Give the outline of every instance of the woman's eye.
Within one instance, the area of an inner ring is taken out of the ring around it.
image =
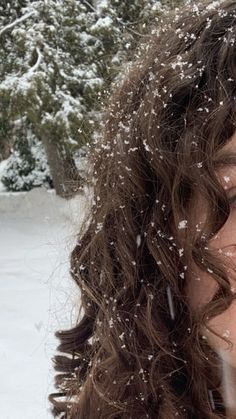
[[[231,208],[236,208],[236,195],[233,196],[229,198],[229,203]]]

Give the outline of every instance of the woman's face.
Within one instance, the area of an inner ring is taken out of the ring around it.
[[[229,198],[235,195],[235,199],[231,206],[230,216],[224,225],[215,237],[209,242],[208,247],[215,250],[220,253],[227,256],[236,265],[236,166],[227,166],[221,167],[216,173],[221,183],[226,191]],[[216,336],[208,330],[204,330],[203,333],[209,344],[220,356],[224,360],[233,367],[236,367],[236,300],[234,300],[229,308],[209,321],[208,325],[214,330],[222,336],[229,338],[233,344],[232,351],[229,347],[226,342]],[[186,286],[188,300],[193,310],[196,310],[203,305],[210,301],[219,287],[215,280],[208,273],[201,271],[196,265],[192,267],[194,274],[188,280]],[[204,202],[199,199],[196,208],[196,225],[203,223],[206,213],[204,209]],[[221,151],[231,151],[236,154],[236,132]],[[233,273],[232,268],[227,268],[227,271],[231,285],[232,291],[236,290],[236,274]]]

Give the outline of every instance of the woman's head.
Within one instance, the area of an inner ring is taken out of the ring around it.
[[[234,269],[236,262],[236,168],[235,163],[231,165],[226,163],[215,169],[218,178],[220,183],[224,189],[230,205],[230,212],[228,217],[224,224],[212,238],[208,242],[208,248],[222,259],[222,264],[224,263],[232,293],[236,291],[236,278]],[[191,307],[195,313],[208,303],[220,289],[220,285],[211,274],[212,274],[211,268],[204,272],[197,266],[193,264],[186,283],[186,293]],[[234,345],[234,350],[230,357],[230,361],[236,369],[236,329],[234,325],[235,317],[235,302],[233,302],[229,309],[213,319],[209,324],[214,324],[218,328],[220,335],[232,338]],[[202,227],[206,219],[206,200],[198,193],[196,195],[194,217],[196,228]],[[227,153],[232,157],[236,152],[236,131],[220,152],[221,157]],[[220,339],[215,340],[215,336],[211,336],[219,345],[218,349],[226,347],[225,342]],[[224,354],[228,358],[230,354]],[[208,330],[206,330],[206,335],[208,334]]]
[[[234,140],[236,116],[236,1],[189,3],[158,20],[157,28],[150,28],[150,34],[138,50],[134,61],[120,85],[115,88],[104,114],[100,138],[91,148],[90,160],[92,167],[90,182],[94,193],[89,222],[81,228],[77,244],[71,255],[71,274],[81,289],[83,317],[73,329],[56,333],[60,340],[58,350],[72,356],[55,355],[56,370],[64,373],[55,377],[59,393],[50,397],[54,405],[54,414],[67,411],[67,418],[161,418],[220,418],[224,411],[220,390],[222,378],[218,367],[220,363],[218,340],[214,341],[207,325],[215,326],[216,316],[224,316],[233,300],[232,284],[234,271],[234,258],[223,249],[236,244],[236,228],[231,240],[235,215],[225,183],[236,187],[236,148]],[[54,400],[55,396],[68,397],[65,403]],[[225,322],[229,318],[217,317]],[[235,155],[226,154],[230,149]]]

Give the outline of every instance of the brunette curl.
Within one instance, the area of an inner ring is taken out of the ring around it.
[[[225,310],[234,299],[225,268],[225,261],[206,246],[208,242],[226,222],[230,211],[227,196],[215,173],[215,168],[227,160],[220,151],[235,131],[236,107],[236,1],[198,2],[194,0],[160,18],[158,28],[150,27],[150,33],[136,51],[135,58],[119,85],[115,86],[104,113],[100,136],[90,149],[90,164],[92,168],[88,181],[93,190],[93,200],[88,220],[81,226],[76,246],[71,254],[71,275],[80,288],[82,317],[72,329],[55,332],[60,341],[58,348],[61,354],[53,358],[56,372],[55,383],[58,392],[49,395],[54,417],[74,419],[148,418],[157,419],[217,419],[225,417],[225,408],[220,391],[221,378],[218,371],[219,358],[202,336],[202,328],[208,320]],[[192,261],[203,271],[209,271],[220,287],[214,298],[197,313],[193,313],[186,298],[185,287]],[[208,204],[207,218],[203,228],[197,229],[192,217],[196,191],[201,191]]]

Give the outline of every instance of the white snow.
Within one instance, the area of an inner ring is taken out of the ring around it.
[[[53,336],[56,330],[71,327],[78,311],[79,299],[80,294],[69,275],[69,254],[75,243],[76,235],[82,218],[85,214],[87,197],[81,195],[69,201],[63,200],[55,195],[55,191],[49,191],[44,188],[36,188],[29,192],[12,193],[0,192],[0,227],[1,231],[0,254],[1,291],[0,296],[0,368],[1,372],[0,395],[0,418],[9,419],[44,419],[52,417],[47,399],[49,393],[56,390],[53,385],[54,376],[53,365],[51,357],[56,354],[56,347],[60,342]]]
[[[0,193],[5,191],[6,189],[2,182],[1,181],[2,176],[5,170],[8,163],[8,159],[4,159],[6,160],[2,160],[0,163]]]
[[[187,220],[181,220],[178,224],[178,229],[182,229],[187,228]]]
[[[113,24],[113,21],[111,17],[110,16],[107,16],[103,17],[99,17],[97,21],[91,28],[92,32],[94,29],[94,31],[98,30],[102,28],[107,28]]]
[[[35,13],[37,12],[35,11],[30,11],[32,12],[28,13],[27,14],[22,16],[1,29],[0,32],[0,36],[5,32],[20,23],[27,19]]]

